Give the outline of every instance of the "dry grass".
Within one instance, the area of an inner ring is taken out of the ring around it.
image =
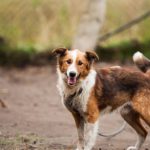
[[[39,49],[44,49],[47,47],[70,46],[74,35],[76,31],[80,17],[86,5],[86,0],[81,1],[79,0],[73,1],[75,0],[21,0],[23,1],[17,0],[0,0],[0,36],[6,38],[10,43],[19,47],[24,47],[24,45],[31,45]],[[143,13],[150,8],[150,0],[137,0],[135,5],[135,1],[129,0],[123,1],[125,0],[107,0],[107,10],[106,19],[102,30],[102,34],[110,31],[127,22],[137,16]],[[119,42],[121,36],[121,40],[132,39],[136,38],[137,39],[146,39],[150,38],[150,29],[149,31],[150,22],[148,19],[142,23],[132,28],[113,38],[106,43],[110,43]]]

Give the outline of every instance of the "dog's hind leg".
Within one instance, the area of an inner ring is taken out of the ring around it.
[[[141,147],[144,142],[147,135],[147,131],[145,129],[142,125],[140,121],[140,114],[135,111],[134,110],[130,104],[128,104],[124,106],[121,110],[121,112],[120,112],[125,121],[135,130],[138,136],[137,142],[136,142],[135,146],[131,146],[126,149],[128,150],[140,150]]]
[[[143,88],[145,89],[140,89],[134,97],[133,96],[132,102],[132,106],[135,111],[139,113],[141,117],[147,124],[148,125],[150,126],[150,88]]]

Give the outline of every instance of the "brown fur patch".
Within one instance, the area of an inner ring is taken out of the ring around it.
[[[59,58],[59,67],[61,72],[64,73],[66,72],[70,64],[67,63],[68,60],[70,60],[72,64],[72,56],[68,54],[70,53],[66,52],[67,53],[63,56]]]
[[[85,56],[85,54],[83,53],[78,53],[76,61],[76,65],[78,72],[79,73],[81,78],[83,79],[88,75],[91,68],[90,62],[89,62]]]
[[[76,125],[77,128],[79,128],[80,124],[82,118],[81,117],[78,113],[72,112],[71,112],[74,118]]]
[[[87,110],[85,114],[86,116],[86,120],[90,123],[95,123],[98,119],[99,115],[99,111],[97,99],[96,100],[95,94],[94,87],[89,97],[89,99],[87,105]]]
[[[135,110],[140,113],[141,117],[150,125],[150,90],[149,88],[145,88],[143,89],[139,89],[138,91],[133,98],[132,103],[132,105],[134,109]]]
[[[120,112],[125,121],[129,123],[127,124],[129,124],[135,129],[138,134],[139,135],[143,137],[144,138],[146,138],[147,134],[147,132],[143,126],[141,121],[140,118],[140,114],[134,110],[132,106],[130,105],[132,104],[127,104],[124,106],[123,107]]]
[[[108,106],[111,106],[113,110],[125,103],[129,101],[132,101],[133,96],[137,93],[140,88],[150,88],[150,79],[143,74],[144,73],[132,71],[120,68],[108,68],[106,69],[101,69],[97,71],[97,76],[95,88],[96,96],[98,100],[99,104],[99,107],[100,111],[104,109]]]

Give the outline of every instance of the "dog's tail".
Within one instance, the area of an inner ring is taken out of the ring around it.
[[[136,52],[133,56],[133,60],[134,62],[141,71],[145,73],[150,69],[150,60],[146,57],[140,52]]]
[[[115,131],[115,132],[108,134],[106,134],[99,132],[98,135],[104,137],[111,138],[119,134],[125,129],[126,124],[125,120],[123,124],[118,130]]]

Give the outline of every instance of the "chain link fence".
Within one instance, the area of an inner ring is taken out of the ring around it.
[[[75,0],[14,0],[0,0],[0,41],[6,41],[10,44],[14,46],[21,46],[28,45],[37,47],[37,49],[44,49],[48,47],[68,46],[70,46],[72,42],[72,39],[75,33],[81,17],[83,11],[86,6],[86,0],[81,1],[79,0],[73,1]],[[135,0],[137,1],[129,0],[106,0],[107,8],[105,20],[104,25],[101,31],[101,35],[105,34],[139,16],[149,10],[150,10],[150,0]],[[141,40],[150,39],[150,17],[142,22],[127,30],[111,38],[104,43],[119,42],[117,41],[124,40],[137,39]]]

